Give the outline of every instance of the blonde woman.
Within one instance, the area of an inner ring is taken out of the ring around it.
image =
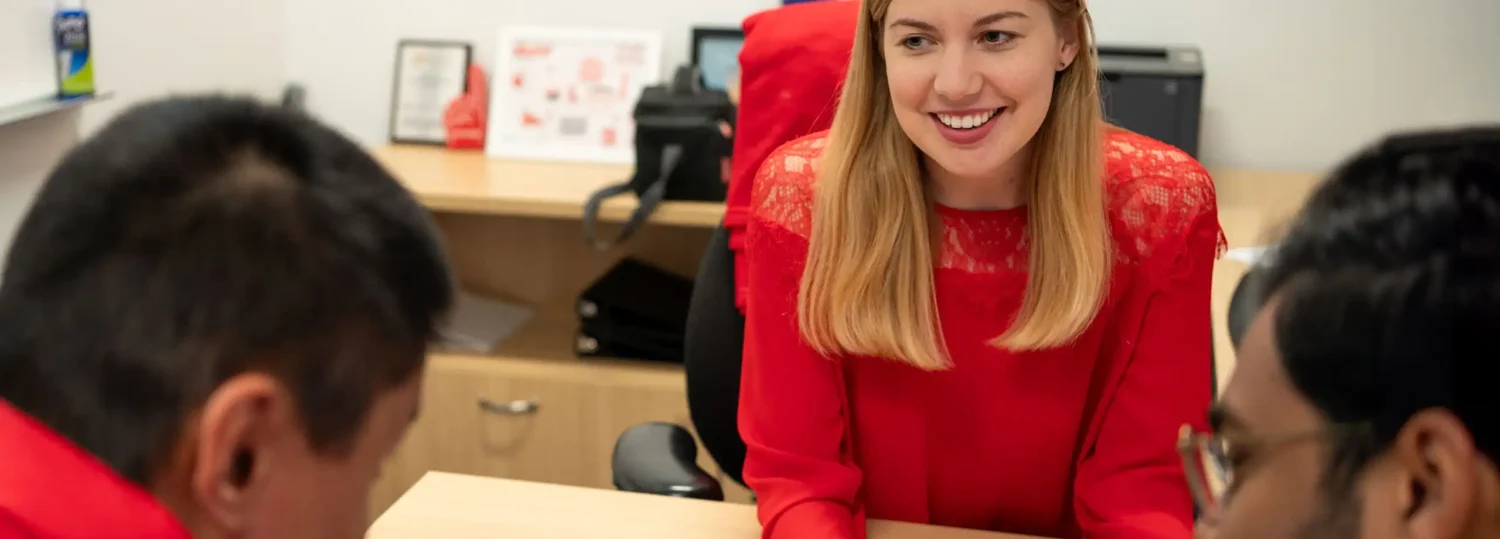
[[[849,70],[832,129],[788,143],[769,157],[758,173],[747,236],[748,301],[740,428],[748,448],[744,477],[757,494],[766,538],[863,538],[866,517],[1051,536],[1122,539],[1191,537],[1192,504],[1173,445],[1181,424],[1201,424],[1211,396],[1210,281],[1214,261],[1222,246],[1211,179],[1192,157],[1159,141],[1109,127],[1102,121],[1090,20],[1081,0],[862,0]]]

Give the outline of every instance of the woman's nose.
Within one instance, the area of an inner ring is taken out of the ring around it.
[[[971,66],[969,51],[962,48],[953,48],[944,51],[940,60],[941,64],[934,82],[934,91],[942,98],[953,101],[959,101],[977,94],[980,90],[982,83],[982,79],[978,71]]]

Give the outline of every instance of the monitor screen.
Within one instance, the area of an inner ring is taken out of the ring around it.
[[[726,91],[729,78],[738,71],[738,56],[744,40],[743,32],[736,29],[723,29],[695,28],[693,34],[693,63],[698,67],[705,87],[714,90]]]

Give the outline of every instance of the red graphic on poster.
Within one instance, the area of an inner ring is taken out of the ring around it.
[[[579,67],[578,77],[581,82],[593,84],[597,84],[603,81],[605,69],[605,63],[597,57],[589,57],[582,61]]]
[[[602,138],[602,144],[605,146],[612,147],[617,144],[617,137],[616,130],[611,127],[607,127],[602,130],[601,136]]]
[[[524,87],[524,82],[525,78],[524,75],[517,73],[512,78],[512,83],[513,87],[518,88]]]
[[[544,122],[542,117],[529,111],[527,112],[523,112],[522,119],[522,125],[528,127],[538,127],[542,126]]]
[[[518,43],[514,49],[514,56],[522,58],[535,57],[544,57],[550,55],[550,47],[546,45],[531,45],[524,43]]]

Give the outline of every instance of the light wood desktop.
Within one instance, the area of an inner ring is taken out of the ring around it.
[[[435,473],[426,475],[371,526],[366,539],[483,539],[757,539],[761,532],[752,506],[462,475]],[[874,520],[867,525],[870,539],[1025,539],[1024,536]]]
[[[723,204],[663,202],[652,221],[623,247],[603,253],[584,244],[579,220],[584,199],[597,188],[626,179],[631,167],[486,159],[481,152],[453,152],[440,148],[395,146],[376,150],[375,156],[431,209],[445,237],[458,281],[470,292],[530,306],[537,312],[530,322],[490,353],[434,353],[429,360],[421,417],[393,457],[375,491],[370,510],[376,516],[430,470],[610,489],[610,456],[616,437],[628,427],[651,420],[689,425],[683,371],[678,365],[615,360],[579,360],[572,349],[578,324],[572,307],[579,292],[624,256],[637,257],[686,277],[694,274],[710,233],[723,216]],[[1266,234],[1301,202],[1316,175],[1215,170],[1221,219],[1232,247],[1260,245],[1270,237]],[[1227,259],[1215,267],[1213,305],[1216,351],[1222,384],[1234,360],[1225,328],[1225,305],[1245,267]],[[605,204],[600,220],[620,223],[635,205],[630,196]],[[724,480],[730,501],[749,502],[748,492]],[[704,451],[700,453],[703,468],[723,477]],[[486,406],[485,402],[520,405],[514,408]],[[495,412],[515,408],[523,413]]]
[[[389,146],[377,151],[377,157],[395,172],[428,208],[438,212],[507,216],[579,219],[584,202],[589,195],[607,185],[627,181],[634,166],[556,162],[489,159],[481,152],[448,150],[421,146]],[[655,224],[712,227],[718,224],[724,213],[723,204],[703,202],[670,202],[661,205],[652,218]],[[601,221],[623,221],[635,207],[633,197],[621,196],[606,202],[601,208]]]

